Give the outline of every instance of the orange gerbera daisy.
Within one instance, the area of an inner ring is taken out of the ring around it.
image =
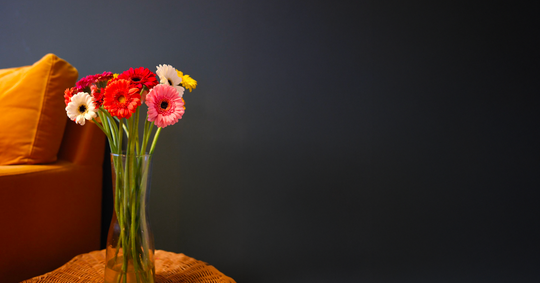
[[[105,89],[104,96],[103,107],[108,110],[111,115],[120,118],[130,118],[132,114],[136,111],[137,107],[141,105],[141,98],[139,94],[139,90],[136,88],[130,88],[130,80],[120,79],[110,82]]]

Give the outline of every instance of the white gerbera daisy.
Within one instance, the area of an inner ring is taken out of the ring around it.
[[[79,92],[73,96],[65,109],[69,118],[77,123],[77,124],[84,125],[86,120],[91,120],[97,116],[94,101],[91,95],[85,92]]]
[[[182,77],[178,76],[177,70],[172,66],[170,65],[163,65],[159,64],[157,68],[156,74],[159,76],[161,84],[165,84],[170,85],[174,87],[179,91],[180,97],[182,97],[185,89],[181,86],[182,81]]]

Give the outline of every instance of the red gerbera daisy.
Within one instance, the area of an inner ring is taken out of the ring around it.
[[[64,98],[66,106],[71,102],[71,97],[72,97],[79,92],[79,89],[76,87],[70,87],[72,88],[67,88],[64,93]]]
[[[131,68],[118,76],[118,79],[125,79],[130,81],[132,87],[138,88],[140,92],[144,85],[146,88],[151,89],[158,84],[156,77],[156,75],[146,68],[140,67],[135,69]]]
[[[120,118],[130,118],[133,113],[135,112],[137,107],[141,105],[141,98],[139,94],[139,90],[136,88],[130,88],[130,81],[121,79],[109,83],[105,89],[103,105],[105,109],[107,109],[111,115]]]
[[[90,87],[91,91],[91,95],[94,99],[94,103],[96,106],[96,108],[98,108],[103,104],[104,92],[104,88],[101,88],[95,85],[93,85]]]

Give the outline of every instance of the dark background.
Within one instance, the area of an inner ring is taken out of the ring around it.
[[[199,81],[198,89],[184,95],[188,107],[182,121],[162,132],[155,159],[150,209],[157,248],[186,254],[210,263],[239,282],[540,282],[539,216],[538,65],[537,30],[532,29],[536,15],[532,6],[428,1],[160,1],[14,1],[0,4],[0,68],[30,65],[51,51],[79,69],[80,77],[105,71],[121,72],[131,67],[145,66],[153,71],[158,64],[171,64]]]

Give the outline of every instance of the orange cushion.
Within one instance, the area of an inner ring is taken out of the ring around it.
[[[74,86],[78,77],[78,71],[68,63],[53,54],[48,54],[31,66],[5,69],[0,69],[0,165],[50,163],[57,160],[57,154],[61,143],[67,117],[63,95],[66,88]]]

